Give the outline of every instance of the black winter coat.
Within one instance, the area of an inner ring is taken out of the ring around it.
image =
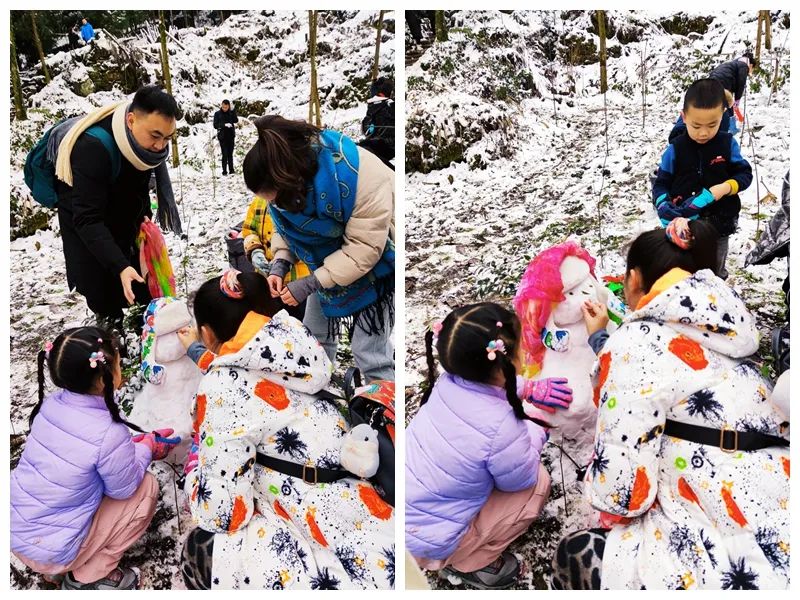
[[[741,155],[738,144],[730,133],[719,131],[716,136],[704,144],[698,144],[686,134],[676,137],[664,153],[653,188],[653,201],[665,193],[669,199],[679,204],[707,189],[733,179],[738,187],[738,192],[745,190],[752,182],[752,171],[750,165]],[[741,202],[738,193],[720,199],[703,210],[700,216],[713,224],[721,236],[731,235],[736,229]]]
[[[724,88],[732,93],[737,101],[741,99],[744,93],[749,70],[748,65],[738,59],[723,63],[714,68],[709,75],[710,78],[720,81]]]
[[[215,112],[213,120],[213,125],[217,132],[218,141],[232,141],[235,136],[235,127],[227,127],[224,125],[228,123],[233,124],[238,123],[238,117],[236,114],[235,109],[231,108],[227,111],[222,111],[221,109]]]
[[[58,202],[57,206],[65,257],[69,289],[77,288],[86,298],[93,311],[108,315],[127,305],[122,295],[119,273],[130,265],[140,271],[136,238],[145,217],[152,217],[148,185],[153,170],[139,171],[124,156],[120,156],[121,167],[118,177],[112,182],[111,158],[100,140],[83,133],[76,142],[71,155],[73,182],[72,188],[59,181],[57,185]],[[112,115],[98,123],[113,136],[111,125]]]

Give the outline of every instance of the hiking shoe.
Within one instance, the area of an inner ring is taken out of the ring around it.
[[[132,590],[138,588],[139,578],[137,572],[130,568],[117,567],[116,569],[103,578],[94,582],[84,584],[74,579],[72,572],[68,572],[65,576],[62,585],[62,590]]]
[[[63,582],[65,576],[62,572],[62,574],[42,574],[42,578],[44,582],[50,586],[60,588]]]
[[[496,561],[479,570],[471,572],[461,572],[447,566],[439,572],[439,576],[447,580],[454,585],[464,584],[474,588],[490,590],[497,589],[505,589],[515,584],[521,575],[521,564],[514,554],[505,550]]]

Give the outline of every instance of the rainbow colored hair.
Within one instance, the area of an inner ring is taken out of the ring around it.
[[[527,376],[532,376],[541,369],[545,351],[541,338],[541,333],[546,324],[555,305],[565,300],[560,269],[562,263],[566,257],[573,256],[583,260],[589,265],[590,274],[594,277],[595,259],[575,241],[568,241],[547,249],[535,256],[528,265],[522,277],[514,299],[513,305],[522,326],[522,341],[525,354],[525,370]]]
[[[144,221],[141,226],[137,241],[139,248],[142,273],[146,280],[152,298],[158,298],[168,296],[175,296],[175,279],[166,244],[159,227],[151,221]],[[145,276],[149,273],[150,277]]]

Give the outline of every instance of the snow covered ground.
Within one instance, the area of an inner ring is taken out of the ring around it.
[[[232,15],[219,27],[173,30],[178,42],[168,40],[174,94],[185,115],[198,114],[201,122],[191,125],[184,119],[177,124],[183,135],[178,140],[183,165],[170,171],[186,238],[165,234],[180,296],[184,297],[228,265],[224,235],[243,219],[251,197],[241,177],[241,161],[255,140],[255,129],[246,118],[271,113],[302,120],[307,117],[310,81],[307,51],[308,12],[263,11]],[[90,314],[81,295],[67,291],[64,261],[56,216],[50,218],[50,228],[10,243],[12,304],[11,309],[11,388],[12,468],[22,451],[28,416],[37,399],[35,355],[44,343],[66,328],[81,324]],[[321,12],[318,24],[318,77],[324,125],[359,139],[374,52],[376,11]],[[183,493],[174,491],[174,473],[165,465],[155,464],[150,469],[158,476],[162,491],[157,514],[145,538],[127,553],[122,564],[140,568],[143,588],[184,588],[177,566],[183,541],[191,525]],[[11,192],[30,206],[21,174],[27,150],[57,118],[79,114],[123,97],[122,91],[98,92],[84,98],[72,93],[70,83],[85,76],[69,63],[70,53],[61,53],[48,59],[50,66],[61,64],[61,72],[32,98],[28,121],[12,121]],[[210,120],[224,97],[240,107],[234,161],[237,176],[221,177],[219,166],[219,149]],[[385,14],[380,63],[382,75],[394,76],[393,12]],[[11,587],[27,589],[42,587],[42,581],[12,556]],[[157,45],[138,38],[127,42],[146,56],[146,69],[153,82],[159,69]],[[137,382],[135,376],[127,391],[127,401],[133,396]]]
[[[570,65],[570,37],[592,41],[589,13],[518,11],[512,13],[459,11],[448,42],[433,45],[406,73],[409,84],[405,111],[410,125],[405,156],[425,156],[420,172],[437,167],[431,163],[444,154],[463,154],[464,160],[436,170],[406,174],[406,413],[409,420],[417,410],[421,384],[427,375],[422,338],[427,327],[457,306],[486,299],[509,304],[526,265],[536,253],[569,237],[580,241],[598,260],[598,275],[621,275],[624,271],[625,244],[639,233],[660,225],[651,203],[649,177],[659,161],[689,82],[706,75],[714,65],[742,54],[746,42],[755,43],[756,11],[687,15],[712,17],[705,34],[667,35],[661,24],[666,13],[610,11],[609,16],[622,37],[637,30],[639,40],[623,44],[610,38],[608,70],[607,116],[608,136],[604,135],[606,111],[599,89],[599,63]],[[789,38],[782,14],[773,19],[771,75],[778,49],[783,49],[780,87],[772,96],[766,76],[751,76],[744,102],[748,128],[741,151],[758,173],[751,187],[743,193],[739,231],[731,238],[728,262],[729,280],[758,316],[759,328],[765,336],[786,311],[780,288],[789,267],[783,259],[767,266],[744,268],[744,258],[753,246],[757,228],[763,228],[778,206],[774,199],[758,203],[769,191],[779,197],[783,178],[789,167]],[[570,461],[549,445],[544,459],[553,477],[553,491],[540,522],[510,547],[528,562],[528,573],[518,587],[542,589],[556,543],[565,533],[592,525],[593,514],[584,501]],[[641,65],[646,64],[647,95],[644,128]],[[452,587],[430,574],[434,587]],[[462,146],[455,152],[445,146],[454,139]],[[514,76],[501,80],[509,64]],[[475,133],[479,123],[493,130]]]

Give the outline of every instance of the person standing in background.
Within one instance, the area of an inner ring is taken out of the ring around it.
[[[233,161],[233,153],[235,137],[235,123],[238,123],[238,118],[228,99],[222,100],[221,109],[215,112],[213,123],[214,127],[217,131],[217,137],[220,144],[222,156],[222,175],[234,174]]]

